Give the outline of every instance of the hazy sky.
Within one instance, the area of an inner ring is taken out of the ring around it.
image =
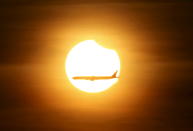
[[[192,59],[193,55],[192,37],[193,31],[193,12],[192,14],[193,2],[190,0],[160,0],[156,1],[150,0],[145,1],[109,0],[73,0],[67,1],[63,0],[0,0],[0,30],[1,34],[0,45],[0,130],[47,130],[106,130],[135,130],[133,131],[176,130],[189,131],[193,129],[192,121],[193,117]],[[87,94],[77,90],[70,84],[65,75],[64,64],[67,53],[74,45],[83,40],[94,39],[106,47],[114,49],[119,53],[121,60],[121,73],[119,82],[110,89],[102,93],[96,94]]]

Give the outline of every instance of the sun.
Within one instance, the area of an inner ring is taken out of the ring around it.
[[[71,49],[67,56],[65,64],[66,73],[68,78],[70,81],[74,86],[82,91],[88,92],[90,93],[94,93],[103,91],[109,88],[115,83],[118,81],[118,78],[107,79],[93,80],[86,80],[82,79],[78,80],[73,79],[73,77],[78,76],[84,77],[87,76],[91,77],[93,76],[97,77],[98,76],[112,76],[115,71],[118,71],[117,75],[119,76],[120,72],[120,59],[116,51],[108,49],[103,47],[93,40],[86,40],[84,41],[79,43]]]

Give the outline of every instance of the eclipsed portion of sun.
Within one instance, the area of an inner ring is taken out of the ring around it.
[[[79,77],[77,76],[86,77],[96,77],[100,76],[101,77],[112,76],[114,72],[118,71],[117,76],[119,76],[120,72],[120,60],[118,54],[113,50],[108,49],[103,47],[97,43],[93,40],[87,40],[79,43],[71,49],[67,56],[65,65],[66,71],[67,76],[71,83],[77,88],[83,91],[91,93],[100,92],[105,90],[109,88],[115,83],[118,81],[118,78],[106,79],[95,80],[77,79],[73,79],[73,77]]]

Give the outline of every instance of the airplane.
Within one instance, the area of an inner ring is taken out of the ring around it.
[[[120,78],[116,76],[118,71],[117,71],[111,76],[79,76],[71,77],[75,80],[92,80],[90,81],[99,80],[107,80],[116,78]]]

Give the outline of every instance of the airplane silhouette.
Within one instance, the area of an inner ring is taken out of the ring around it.
[[[118,71],[117,71],[111,76],[79,76],[71,77],[75,80],[92,80],[90,81],[99,80],[107,80],[116,78],[120,78],[116,76]]]

